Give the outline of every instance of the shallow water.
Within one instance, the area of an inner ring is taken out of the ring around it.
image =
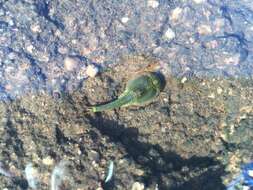
[[[74,178],[70,183],[73,189],[88,187],[92,189],[102,188],[130,189],[135,182],[143,183],[146,189],[215,189],[225,189],[225,185],[240,173],[241,164],[251,162],[252,133],[253,63],[253,4],[251,0],[181,0],[157,1],[147,0],[129,1],[55,0],[51,1],[43,0],[0,0],[0,88],[1,145],[0,162],[7,173],[2,172],[0,167],[2,189],[27,189],[29,184],[22,172],[27,164],[33,163],[41,174],[39,188],[48,190],[50,174],[57,163],[64,159],[70,160]],[[163,92],[155,102],[143,108],[122,109],[101,114],[85,114],[85,107],[114,99],[122,92],[126,78],[135,66],[143,69],[147,60],[139,57],[140,54],[153,58],[159,63],[161,72],[166,79],[167,84]],[[109,186],[102,181],[108,164],[112,159],[116,163],[115,180]],[[88,76],[87,68],[90,64],[99,69],[100,74],[93,78]]]
[[[78,88],[87,77],[85,71],[88,64],[93,63],[103,68],[112,67],[120,63],[120,57],[130,54],[144,53],[160,59],[162,65],[171,71],[173,75],[182,77],[194,75],[211,77],[215,76],[228,77],[252,77],[252,55],[253,23],[252,3],[248,1],[161,1],[157,4],[141,0],[137,2],[131,1],[122,2],[106,1],[99,2],[93,1],[78,1],[74,3],[70,1],[31,1],[4,1],[0,4],[1,8],[1,20],[0,24],[1,40],[0,57],[1,61],[0,96],[2,100],[19,96],[29,92],[35,93],[39,90],[50,92],[55,91],[70,92]],[[63,62],[68,57],[73,58],[73,68],[68,68]]]

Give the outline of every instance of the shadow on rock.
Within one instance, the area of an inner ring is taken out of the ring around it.
[[[127,128],[115,121],[106,119],[99,113],[94,117],[89,116],[88,118],[90,123],[95,127],[104,135],[108,136],[114,143],[120,143],[125,149],[132,159],[144,169],[145,169],[145,175],[140,180],[144,182],[147,186],[156,183],[159,185],[159,190],[179,190],[192,189],[211,190],[215,189],[218,190],[222,190],[226,187],[222,184],[221,177],[225,172],[223,167],[220,162],[210,157],[200,157],[196,156],[186,160],[174,152],[166,152],[158,145],[142,142],[138,139],[139,135],[138,129],[134,128]]]

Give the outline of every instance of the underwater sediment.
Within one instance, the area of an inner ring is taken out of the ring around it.
[[[155,1],[147,0],[118,2],[112,1],[45,1],[17,1],[11,0],[0,2],[0,132],[0,189],[48,189],[53,186],[68,189],[156,189],[182,190],[186,189],[221,190],[226,189],[226,185],[240,174],[242,165],[252,161],[252,101],[253,95],[252,70],[252,21],[253,9],[251,1],[223,1],[205,0],[173,1]],[[133,106],[111,110],[100,113],[87,113],[87,107],[115,99],[124,91],[127,80],[137,71],[142,69],[151,63],[157,63],[166,82],[165,89],[149,104],[141,107]],[[108,172],[108,166],[113,160],[114,169]],[[107,173],[113,173],[112,178],[106,183]]]

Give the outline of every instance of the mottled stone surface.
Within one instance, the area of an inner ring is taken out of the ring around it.
[[[145,53],[161,59],[165,67],[170,68],[174,76],[188,75],[193,73],[199,76],[233,76],[252,77],[253,72],[252,63],[252,43],[253,33],[252,4],[250,0],[240,1],[216,1],[212,0],[206,1],[150,1],[146,0],[132,1],[90,1],[84,0],[70,1],[66,0],[40,1],[32,1],[28,0],[22,1],[9,0],[0,3],[0,40],[1,44],[0,51],[0,99],[13,98],[31,92],[45,91],[49,92],[56,91],[72,91],[78,88],[86,77],[85,72],[87,64],[92,63],[96,64],[102,68],[112,67],[120,63],[119,58],[130,53]],[[66,59],[75,60],[76,65],[72,68],[66,67]]]
[[[49,189],[52,170],[60,163],[68,163],[68,174],[62,189],[121,189],[143,188],[147,189],[182,190],[188,189],[223,190],[228,182],[237,175],[242,164],[252,160],[253,88],[253,52],[253,5],[251,0],[196,0],[172,1],[141,0],[135,1],[51,0],[2,0],[0,4],[0,152],[0,189],[28,189],[28,182],[24,171],[28,164],[39,179],[38,189]],[[166,79],[166,87],[157,99],[148,106],[124,108],[96,114],[88,113],[87,106],[109,101],[116,98],[123,91],[126,81],[135,74],[151,65],[157,66]],[[114,161],[115,166],[114,177],[107,185],[104,181],[110,160]],[[93,70],[86,70],[92,66]]]

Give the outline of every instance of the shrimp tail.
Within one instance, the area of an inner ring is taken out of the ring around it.
[[[122,95],[117,99],[113,101],[106,104],[95,106],[91,107],[91,111],[94,112],[99,112],[107,110],[112,110],[110,109],[118,108],[125,105],[131,104],[132,101],[134,96],[133,95],[133,94],[129,92],[127,93],[123,93],[123,95]]]

